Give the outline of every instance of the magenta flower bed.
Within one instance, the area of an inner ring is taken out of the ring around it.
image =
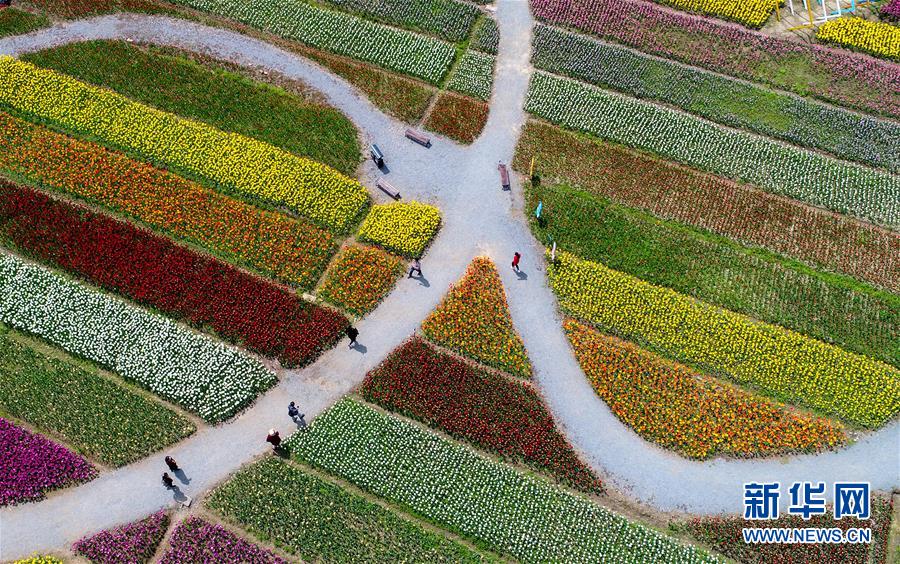
[[[763,82],[865,110],[900,117],[900,65],[847,51],[772,37],[737,25],[683,13],[644,0],[531,0],[535,16],[549,23],[575,28],[632,46],[640,50],[657,54],[714,70]],[[810,80],[795,81],[793,76],[808,75]]]
[[[141,564],[150,560],[166,532],[169,524],[169,517],[166,512],[160,511],[145,519],[106,531],[101,532],[91,537],[87,537],[76,542],[72,547],[76,552],[97,564]]]
[[[83,458],[64,447],[45,438],[21,428],[0,417],[0,499],[0,506],[10,505],[40,499],[47,491],[90,480],[96,476],[96,470]]]
[[[237,562],[244,564],[289,564],[287,561],[260,547],[241,538],[223,527],[208,522],[196,517],[190,517],[179,525],[170,538],[171,547],[159,562],[163,564],[192,564],[200,562],[207,564],[231,564]]]
[[[890,21],[900,21],[900,0],[891,0],[881,8],[880,12],[881,18]]]

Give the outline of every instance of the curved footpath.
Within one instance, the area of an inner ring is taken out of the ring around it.
[[[190,481],[180,487],[187,496],[199,496],[268,448],[263,439],[269,427],[289,431],[286,404],[295,399],[309,418],[316,416],[355,386],[387,355],[414,332],[453,282],[460,278],[474,255],[487,254],[498,263],[507,292],[514,323],[521,334],[535,368],[535,378],[559,424],[575,446],[605,480],[643,502],[663,511],[680,510],[695,513],[740,512],[742,504],[742,484],[746,481],[869,481],[876,489],[900,488],[900,423],[896,423],[839,452],[785,459],[688,461],[644,441],[617,420],[590,387],[568,345],[543,268],[543,248],[532,238],[521,205],[521,192],[515,184],[512,195],[499,189],[497,161],[510,162],[525,116],[523,105],[531,70],[529,60],[532,19],[524,0],[498,0],[497,16],[501,37],[490,115],[483,135],[469,148],[435,136],[430,150],[417,146],[403,138],[404,125],[384,115],[350,85],[316,65],[269,44],[225,30],[162,17],[135,15],[106,16],[64,24],[22,36],[0,39],[0,53],[15,55],[88,39],[124,39],[178,47],[300,79],[322,92],[331,104],[349,116],[366,138],[377,142],[386,155],[390,179],[407,200],[414,198],[440,205],[445,223],[422,264],[427,283],[403,278],[383,303],[358,325],[363,350],[348,350],[342,343],[305,369],[283,372],[280,383],[230,423],[203,429],[168,451],[183,465]],[[173,495],[161,486],[162,453],[105,474],[82,486],[52,494],[48,500],[0,510],[0,561],[65,547],[82,536],[144,516],[173,502]],[[525,275],[520,278],[506,266],[514,251],[521,252]],[[377,170],[368,162],[364,182],[373,187]]]

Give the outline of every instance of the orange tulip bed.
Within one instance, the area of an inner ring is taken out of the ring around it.
[[[403,264],[400,258],[383,250],[366,246],[349,246],[342,251],[327,273],[324,281],[318,291],[319,296],[353,314],[361,317],[371,311],[390,291],[402,271]]]
[[[765,456],[793,452],[814,452],[844,444],[848,440],[841,425],[826,419],[791,410],[783,406],[701,375],[682,365],[666,361],[633,345],[604,335],[593,328],[573,320],[566,320],[565,329],[581,366],[596,391],[617,417],[646,439],[690,457],[700,459],[720,455],[743,457]]]
[[[424,124],[426,128],[430,130],[466,144],[472,143],[481,133],[487,121],[489,106],[485,103],[470,97],[448,92],[440,94],[430,114]]]
[[[589,492],[601,491],[601,482],[577,456],[562,434],[556,429],[553,419],[535,388],[530,383],[476,369],[464,361],[436,349],[420,339],[414,338],[395,351],[377,368],[368,374],[359,391],[364,398],[385,408],[422,421],[457,438],[464,439],[485,450],[496,453],[512,461],[521,462],[547,472],[562,482]]]
[[[130,216],[152,227],[205,248],[230,261],[303,288],[313,287],[336,249],[332,235],[325,230],[281,214],[262,210],[121,154],[88,142],[71,138],[0,112],[0,171],[63,193],[86,199]]]
[[[489,258],[478,257],[470,265],[464,277],[450,291],[441,304],[423,323],[422,329],[428,340],[493,367],[521,377],[531,377],[531,368],[523,343],[513,327],[499,273]]]

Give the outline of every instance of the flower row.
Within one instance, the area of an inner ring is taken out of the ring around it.
[[[743,457],[775,455],[793,452],[812,452],[841,445],[847,441],[841,426],[826,419],[793,412],[780,405],[700,375],[681,365],[666,362],[651,353],[601,334],[594,329],[568,319],[565,329],[581,366],[595,390],[616,416],[644,438],[692,458],[706,458],[721,454]]]
[[[890,225],[900,225],[900,177],[837,160],[814,152],[779,143],[766,138],[712,124],[688,114],[609,92],[583,83],[539,72],[532,79],[526,103],[527,111],[570,129],[582,131],[729,178],[736,178],[778,194],[823,207]]]
[[[453,42],[460,42],[466,39],[480,12],[474,5],[458,0],[325,0],[325,3],[341,9],[412,30],[421,30]]]
[[[101,532],[89,537],[83,538],[75,542],[72,547],[73,551],[91,561],[92,564],[105,564],[136,563],[149,562],[166,533],[171,519],[166,511],[159,511],[144,519]]]
[[[900,27],[885,22],[870,21],[855,17],[842,17],[825,22],[816,29],[816,38],[821,41],[827,42],[867,52],[879,57],[900,61]]]
[[[389,251],[408,257],[421,257],[427,247],[438,231],[441,221],[440,211],[434,206],[412,201],[405,203],[395,203],[373,206],[359,229],[358,236],[361,241],[373,243]]]
[[[230,265],[176,244],[165,238],[123,222],[50,197],[32,189],[0,182],[0,235],[23,253],[59,267],[77,276],[202,329],[209,328],[226,339],[265,356],[276,357],[286,366],[292,367],[305,364],[332,345],[347,321],[336,312],[307,303],[295,291],[241,271]]]
[[[41,436],[29,432],[0,417],[0,452],[4,453],[0,461],[0,475],[4,476],[0,490],[0,507],[8,505],[41,499],[46,492],[80,482],[88,481],[96,476],[96,470],[85,460],[64,447]]]
[[[871,57],[756,32],[735,25],[673,11],[648,0],[531,0],[531,6],[535,17],[553,24],[575,28],[626,44],[639,50],[678,60],[715,71],[774,85],[804,96],[809,95],[868,111],[900,117],[900,91],[895,87],[900,79],[900,67]],[[796,72],[773,72],[779,68],[796,69]],[[797,80],[799,72],[805,79]]]
[[[762,27],[774,11],[779,7],[781,0],[753,0],[749,1],[721,0],[661,0],[662,2],[678,9],[701,13],[728,19],[756,29]]]
[[[739,314],[700,302],[672,290],[650,284],[597,263],[582,260],[562,251],[549,271],[550,282],[563,308],[575,316],[715,374],[725,375],[741,383],[747,383],[783,401],[802,404],[865,427],[878,428],[900,412],[900,371],[883,363],[858,355],[780,327],[759,322]]]
[[[895,291],[900,290],[900,239],[889,231],[776,196],[717,176],[696,171],[543,123],[528,122],[517,148],[515,166],[518,171],[528,171],[531,159],[535,158],[535,170],[540,176],[563,180],[581,189],[626,205],[648,211],[657,217],[674,220],[722,235],[726,237],[855,277]]]
[[[446,86],[451,90],[470,95],[481,100],[487,100],[491,94],[495,61],[495,57],[481,53],[470,49],[465,52]]]
[[[765,135],[782,139],[801,146],[818,148],[844,159],[900,172],[900,125],[795,96],[788,95],[749,83],[670,61],[642,54],[626,48],[548,26],[538,25],[535,30],[533,60],[536,66],[549,72],[564,75],[640,98],[659,101],[723,124],[747,129]]]
[[[5,375],[0,381],[0,411],[25,421],[39,430],[58,436],[80,453],[106,465],[119,466],[132,462],[164,447],[175,443],[194,432],[195,426],[184,417],[96,372],[65,359],[47,355],[32,347],[28,341],[16,339],[0,324],[0,370]]]
[[[879,13],[882,19],[895,22],[900,21],[900,0],[890,0],[880,8]]]
[[[32,124],[0,112],[0,169],[50,189],[79,197],[123,213],[157,229],[207,249],[234,262],[304,289],[314,286],[335,250],[334,238],[328,231],[280,213],[265,211],[170,173],[91,143],[56,133],[42,126]]]
[[[257,360],[242,352],[224,345],[164,318],[82,285],[14,256],[0,256],[0,321],[39,336],[74,355],[94,361],[161,396],[196,413],[209,422],[221,421],[233,415],[252,401],[260,392],[274,384],[275,376]]]
[[[322,8],[300,0],[175,0],[179,4],[239,21],[262,30],[321,49],[370,63],[438,85],[449,69],[455,57],[455,45],[434,38],[376,23],[350,14]]]
[[[387,409],[415,418],[451,435],[468,441],[480,448],[497,453],[513,462],[521,462],[545,471],[562,482],[589,492],[601,491],[601,482],[581,460],[556,427],[539,394],[531,384],[473,368],[465,362],[437,350],[420,339],[415,338],[398,348],[378,367],[369,373],[358,391],[362,397]]]
[[[485,257],[479,257],[472,261],[463,278],[452,287],[442,302],[422,324],[422,329],[427,338],[436,343],[488,365],[521,377],[531,377],[531,366],[523,343],[513,327],[502,282],[498,272],[492,261]]]
[[[80,82],[64,75],[8,57],[0,57],[0,81],[8,86],[0,91],[0,103],[43,120],[96,137],[105,142],[139,154],[150,160],[164,163],[200,176],[251,197],[286,206],[317,223],[338,231],[346,231],[357,218],[368,201],[367,191],[359,183],[322,164],[292,154],[268,144],[237,134],[224,132],[202,123],[181,118],[129,100],[118,94]]]
[[[481,562],[476,553],[440,534],[424,529],[413,521],[398,516],[394,512],[339,487],[295,465],[274,457],[268,457],[237,473],[211,493],[206,506],[262,538],[271,539],[281,548],[309,562]]]
[[[288,564],[288,562],[271,552],[245,540],[222,526],[211,523],[195,516],[190,516],[179,524],[173,532],[169,540],[169,547],[159,561],[162,564],[176,564],[211,563],[215,562],[224,563],[238,562],[246,564]]]
[[[466,96],[447,91],[439,93],[436,101],[425,121],[424,126],[430,130],[465,144],[472,143],[482,132],[487,122],[489,107],[485,102]]]
[[[401,420],[351,400],[343,400],[318,417],[307,431],[293,435],[288,442],[293,457],[318,467],[378,496],[405,507],[433,522],[477,540],[498,552],[524,562],[614,562],[702,562],[715,560],[696,548],[682,545],[673,539],[636,523],[632,523],[581,496],[562,489],[538,477],[524,474],[509,466],[491,460],[461,445],[445,439],[412,423]]]
[[[487,15],[476,32],[470,45],[470,48],[489,54],[496,55],[498,51],[500,34],[498,26],[495,19]]]
[[[361,317],[373,310],[384,297],[390,292],[402,270],[403,264],[399,258],[387,252],[377,248],[361,246],[350,246],[343,249],[328,271],[316,294],[322,298],[340,307],[354,315]]]

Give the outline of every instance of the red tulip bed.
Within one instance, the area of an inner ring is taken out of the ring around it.
[[[578,458],[572,448],[558,431],[538,392],[528,383],[474,368],[464,361],[439,351],[422,340],[415,337],[395,351],[377,368],[368,374],[358,391],[366,400],[419,420],[448,433],[513,461],[519,461],[548,472],[562,482],[589,492],[601,491],[601,482]]]
[[[695,538],[727,556],[744,563],[765,564],[777,563],[782,564],[881,564],[885,563],[893,506],[892,501],[873,496],[871,500],[871,518],[867,520],[845,517],[840,520],[834,520],[830,507],[826,515],[814,515],[807,521],[796,515],[784,515],[774,520],[749,523],[740,516],[695,518],[687,522],[687,529]],[[831,528],[836,527],[845,531],[850,528],[872,528],[872,542],[855,544],[782,544],[744,543],[742,529],[747,527],[762,528],[807,528],[814,527]]]
[[[136,227],[52,198],[32,189],[3,182],[0,186],[0,238],[26,254],[64,269],[135,301],[202,328],[208,328],[220,335],[265,356],[278,358],[284,366],[293,367],[306,364],[335,342],[339,333],[346,327],[346,319],[334,311],[309,304],[289,289],[250,275],[210,257],[197,253]]]

